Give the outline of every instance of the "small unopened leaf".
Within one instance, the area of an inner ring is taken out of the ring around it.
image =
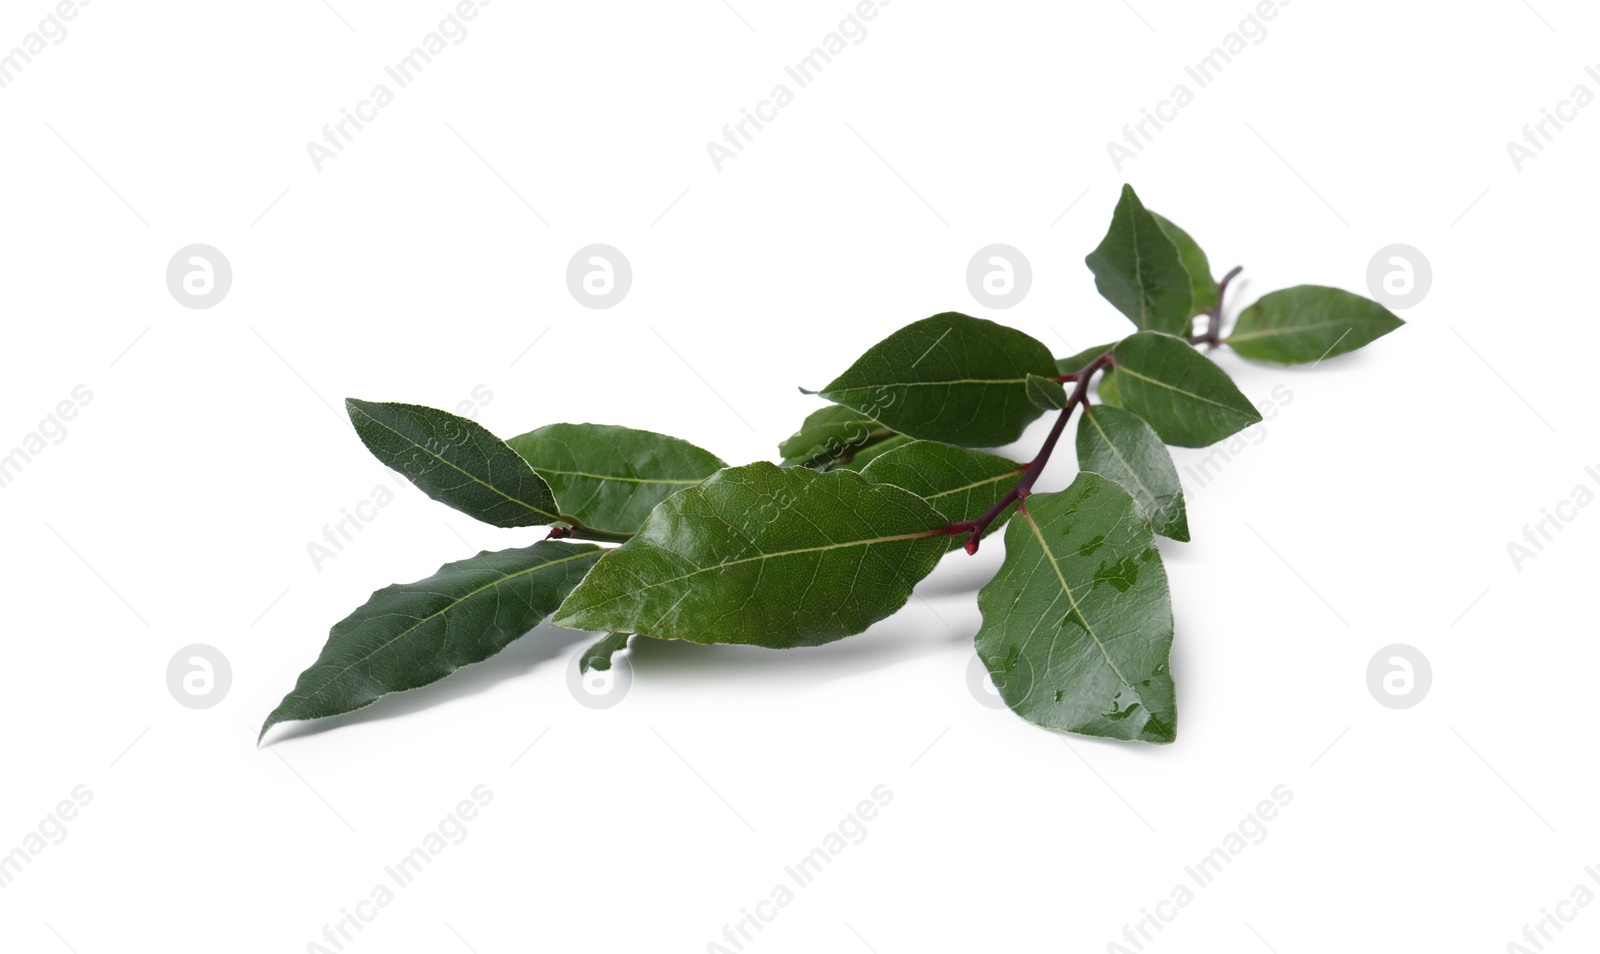
[[[1188,447],[1207,446],[1261,420],[1261,415],[1221,369],[1182,339],[1159,333],[1141,332],[1126,338],[1115,347],[1116,387],[1123,407],[1137,414],[1153,427],[1165,443]]]
[[[656,503],[673,493],[697,483],[727,464],[715,455],[679,438],[621,426],[555,423],[505,441],[549,483],[562,514],[574,516],[586,527],[618,533],[634,533]]]
[[[1067,404],[1068,397],[1063,385],[1054,378],[1030,374],[1026,380],[1026,388],[1029,399],[1039,408],[1046,411],[1064,408]]]
[[[779,453],[783,456],[782,466],[806,466],[824,470],[838,462],[847,462],[858,451],[873,442],[891,437],[894,431],[853,408],[842,405],[829,405],[808,415],[798,430],[779,445]]]
[[[1146,210],[1130,185],[1124,185],[1111,225],[1100,245],[1086,257],[1086,263],[1094,275],[1098,292],[1142,330],[1153,330],[1176,334],[1185,333],[1194,310],[1193,282],[1175,242],[1152,214]]]
[[[914,493],[842,470],[825,473],[758,463],[722,470],[698,486],[682,491],[659,504],[633,539],[608,553],[561,606],[553,621],[575,629],[624,632],[697,642],[751,644],[776,648],[817,645],[860,632],[905,604],[915,583],[932,570],[946,549],[945,519]]]
[[[317,661],[301,674],[294,688],[268,717],[260,734],[279,722],[319,718],[361,708],[392,692],[416,688],[437,681],[464,666],[490,657],[546,619],[601,556],[601,547],[547,540],[525,548],[481,553],[469,559],[444,565],[434,575],[414,583],[394,585],[376,591],[367,602],[333,627]]]
[[[608,671],[612,668],[612,657],[617,653],[627,649],[631,633],[611,633],[590,646],[579,659],[580,673],[586,673],[591,670]]]
[[[936,442],[913,441],[883,454],[862,470],[862,476],[870,481],[895,485],[916,494],[937,509],[948,523],[975,520],[991,507],[1022,476],[1024,465],[1003,457]],[[1014,511],[1014,506],[1005,511],[989,528],[990,532],[1004,524]],[[965,544],[967,534],[950,537],[949,549]]]
[[[1129,492],[1141,506],[1156,533],[1181,541],[1190,539],[1181,484],[1170,454],[1156,432],[1133,412],[1100,405],[1084,408],[1077,432],[1076,447],[1080,470],[1099,474],[1112,480]]]
[[[1243,311],[1225,342],[1247,359],[1282,364],[1312,363],[1358,349],[1405,324],[1402,320],[1373,300],[1331,287],[1304,285],[1269,293]]]
[[[560,516],[551,488],[516,452],[479,424],[447,412],[423,406],[347,399],[346,408],[359,437],[377,459],[405,476],[431,498],[482,521],[502,528],[551,524]]]
[[[872,347],[820,393],[825,398],[853,408],[896,431],[916,438],[976,447],[1002,446],[1018,439],[1025,427],[1041,413],[1029,399],[1025,387],[1027,375],[1055,376],[1055,362],[1044,344],[1018,330],[951,311],[912,323]]]
[[[1167,580],[1152,532],[1129,493],[1102,476],[1083,472],[1064,492],[1032,495],[1005,531],[1006,557],[995,578],[980,591],[978,601],[984,619],[975,639],[977,651],[1005,702],[1023,718],[1049,728],[1118,739],[1165,743],[1175,739],[1176,715],[1169,661],[1173,624]]]

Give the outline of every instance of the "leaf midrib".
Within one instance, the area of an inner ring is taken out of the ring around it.
[[[973,482],[962,486],[932,494],[922,498],[930,501],[945,496],[969,491],[989,484],[1001,482],[1010,478],[1019,476],[1025,472],[1026,468],[1018,468],[998,475]]]
[[[1236,333],[1223,340],[1230,344],[1235,342],[1267,337],[1288,335],[1311,330],[1349,325],[1352,330],[1357,324],[1374,323],[1380,320],[1374,317],[1360,318],[1340,319],[1276,328],[1266,328],[1241,334]]]
[[[624,482],[638,484],[660,484],[680,486],[691,486],[702,482],[705,478],[687,479],[643,478],[596,474],[580,471],[560,470],[542,466],[535,466],[535,472],[542,474],[554,474],[587,478],[602,481]]]
[[[773,552],[697,568],[689,573],[650,583],[624,593],[620,593],[582,608],[578,612],[589,612],[625,597],[645,592],[650,589],[689,579],[703,573],[770,559],[816,552],[821,552],[907,540],[920,539],[945,534],[944,527],[932,530],[886,536],[826,545]],[[557,617],[570,620],[569,616]]]
[[[1245,412],[1236,407],[1216,401],[1153,378],[1141,374],[1132,370],[1126,364],[1115,364],[1114,368],[1119,373],[1126,374],[1134,378],[1165,389],[1177,394],[1183,395],[1238,415],[1247,416]]]
[[[1025,506],[1019,509],[1045,556],[1049,561],[1061,587],[1078,618],[1102,655],[1107,664],[1126,687],[1133,689],[1132,685],[1120,671],[1110,657],[1103,643],[1093,629],[1087,617],[1082,611],[1065,579],[1053,553],[1049,548],[1031,514]]]
[[[1084,411],[1084,416],[1094,427],[1107,447],[1117,459],[1140,489],[1154,502],[1160,504],[1157,496],[1143,481],[1099,423],[1094,414],[1086,407]]]

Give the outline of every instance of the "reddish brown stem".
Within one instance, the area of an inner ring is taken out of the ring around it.
[[[1221,324],[1226,292],[1233,279],[1242,272],[1242,266],[1236,266],[1224,275],[1218,284],[1218,296],[1216,305],[1202,314],[1207,317],[1208,323],[1206,332],[1192,336],[1188,339],[1190,344],[1206,344],[1214,347],[1221,343]]]
[[[1036,456],[1028,463],[1018,481],[991,507],[975,520],[952,523],[944,530],[948,535],[970,534],[964,546],[967,554],[976,554],[982,536],[988,529],[1012,504],[1026,500],[1049,461],[1074,409],[1088,403],[1088,389],[1095,373],[1113,363],[1112,352],[1108,350],[1071,377],[1075,382],[1075,386]]]

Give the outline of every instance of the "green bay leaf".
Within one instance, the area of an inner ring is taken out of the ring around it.
[[[860,632],[905,604],[915,583],[932,570],[946,549],[945,519],[914,493],[842,470],[820,473],[804,468],[780,468],[765,462],[726,469],[660,503],[629,542],[609,552],[556,612],[554,623],[576,629],[623,632],[703,643],[751,644],[776,648],[817,645]]]
[[[346,399],[347,411],[360,439],[381,462],[402,474],[431,498],[482,521],[500,527],[544,526],[559,519],[559,510],[549,485],[514,451],[480,424],[447,412],[425,406]]]
[[[1068,397],[1063,385],[1053,377],[1028,374],[1025,385],[1029,399],[1041,410],[1058,410],[1066,406]]]
[[[878,437],[856,450],[847,457],[838,461],[834,465],[836,469],[860,472],[874,460],[914,440],[907,435],[889,432],[885,436]]]
[[[880,456],[861,471],[862,476],[871,482],[891,484],[916,494],[935,508],[948,523],[975,520],[991,507],[1022,475],[1026,465],[999,456],[936,442],[912,441]],[[1005,510],[990,528],[990,532],[1004,524],[1015,510],[1014,506]],[[951,535],[949,549],[961,548],[969,535]]]
[[[673,493],[698,483],[727,464],[715,455],[681,439],[649,431],[610,425],[557,423],[506,440],[507,445],[531,465],[551,486],[562,514],[573,516],[586,527],[621,534],[635,532],[655,505]]]
[[[1243,311],[1225,342],[1246,359],[1281,364],[1311,363],[1353,351],[1402,326],[1404,322],[1379,303],[1333,287],[1303,285],[1269,293]]]
[[[317,661],[302,673],[295,686],[263,723],[261,735],[276,723],[325,717],[362,708],[386,694],[430,684],[467,665],[490,657],[546,619],[604,552],[594,545],[547,541],[524,548],[481,553],[467,560],[446,564],[431,576],[414,583],[393,585],[376,591],[367,602],[333,627]]]
[[[1076,447],[1080,470],[1099,474],[1117,483],[1133,496],[1149,519],[1156,533],[1180,541],[1190,540],[1182,488],[1171,456],[1155,431],[1136,414],[1118,408],[1099,405],[1084,408],[1077,432]]]
[[[894,432],[877,421],[853,408],[841,405],[829,405],[807,416],[798,430],[778,446],[783,459],[781,466],[805,466],[823,470],[838,463],[847,463],[861,449],[893,436]]]
[[[990,321],[950,311],[905,326],[868,350],[847,370],[820,392],[825,399],[849,406],[893,430],[917,438],[973,447],[1002,446],[1018,439],[1024,428],[1042,412],[1027,398],[1026,375],[1055,376],[1055,363],[1046,346],[1024,333]]]
[[[1154,332],[1139,332],[1120,342],[1115,349],[1115,387],[1122,406],[1145,420],[1167,444],[1189,447],[1207,446],[1262,420],[1259,413],[1223,370],[1182,339]]]
[[[1098,292],[1140,329],[1185,334],[1194,311],[1194,284],[1177,245],[1153,214],[1147,211],[1130,185],[1124,186],[1107,233],[1101,243],[1085,260],[1095,278]]]
[[[1103,476],[1083,472],[1062,493],[1032,494],[1005,531],[1006,557],[995,578],[980,591],[978,599],[983,621],[975,639],[977,651],[1006,703],[1022,717],[1041,726],[1093,736],[1161,743],[1175,739],[1176,715],[1169,659],[1174,626],[1165,571],[1151,530],[1130,494]]]
[[[1151,215],[1177,248],[1182,262],[1190,277],[1193,294],[1190,317],[1201,314],[1217,305],[1219,292],[1218,283],[1212,275],[1209,261],[1205,253],[1187,232],[1160,214],[1152,211]]]

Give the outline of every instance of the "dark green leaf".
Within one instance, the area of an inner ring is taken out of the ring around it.
[[[1076,447],[1080,470],[1096,473],[1113,480],[1132,495],[1149,518],[1156,533],[1181,541],[1190,540],[1181,485],[1170,455],[1156,432],[1134,413],[1113,407],[1100,405],[1084,408],[1077,432]]]
[[[1044,727],[1109,738],[1165,743],[1175,739],[1176,712],[1169,662],[1173,625],[1167,581],[1151,529],[1131,496],[1103,476],[1084,472],[1062,493],[1032,495],[1005,532],[1006,557],[996,577],[978,593],[983,622],[975,638],[976,648],[1006,703],[1021,716]]]
[[[1161,215],[1152,211],[1151,215],[1177,248],[1182,262],[1190,277],[1193,294],[1190,317],[1200,314],[1216,306],[1218,298],[1218,285],[1211,273],[1211,269],[1207,256],[1188,233]]]
[[[1184,265],[1178,246],[1140,201],[1131,186],[1124,185],[1111,225],[1101,244],[1086,259],[1100,293],[1140,329],[1184,334],[1194,311],[1193,281]]]
[[[1243,311],[1225,342],[1247,359],[1283,364],[1312,363],[1357,349],[1405,324],[1402,320],[1375,301],[1332,287],[1304,285],[1269,293]]]
[[[895,430],[915,438],[942,441],[963,446],[1000,446],[1014,441],[1041,412],[1029,400],[1024,386],[1027,374],[1055,375],[1055,363],[1044,345],[1026,334],[993,322],[952,312],[937,315],[908,325],[877,344],[821,392],[824,398],[849,406]]]
[[[656,503],[681,489],[694,485],[727,464],[715,455],[679,438],[620,426],[564,423],[550,425],[507,440],[507,444],[533,467],[550,484],[562,514],[574,516],[586,527],[623,534],[635,532]]]
[[[518,454],[478,423],[440,410],[415,405],[346,399],[347,410],[360,439],[380,461],[406,476],[429,497],[482,521],[501,527],[543,526],[559,519],[559,511],[550,487]]]
[[[1076,374],[1089,365],[1093,360],[1112,348],[1111,343],[1086,349],[1078,354],[1055,360],[1059,374],[1064,375]]]
[[[602,550],[594,545],[547,541],[523,548],[479,554],[469,559],[444,565],[436,574],[415,583],[389,586],[374,593],[367,602],[333,627],[317,661],[299,677],[296,686],[264,722],[261,735],[278,722],[319,718],[363,708],[387,693],[416,688],[440,680],[459,668],[494,655],[544,620],[598,560]]]
[[[580,673],[586,673],[591,670],[606,671],[611,669],[613,655],[627,649],[630,633],[610,633],[589,647],[580,658],[579,663]]]
[[[934,507],[949,524],[974,520],[990,508],[1022,476],[1024,465],[999,456],[935,442],[912,441],[880,456],[860,473],[869,481],[895,485],[918,495]],[[1014,511],[1013,507],[1005,511],[990,527],[991,531],[1004,523]],[[968,535],[953,535],[948,546],[952,549],[962,546]]]
[[[1219,441],[1262,419],[1257,411],[1220,368],[1180,338],[1152,332],[1140,332],[1119,343],[1115,348],[1116,388],[1123,406],[1139,415],[1156,430],[1165,443],[1197,448]]]
[[[703,643],[737,643],[782,648],[823,644],[861,631],[904,605],[915,583],[932,570],[946,549],[945,519],[917,495],[894,486],[871,483],[852,471],[815,472],[804,468],[780,468],[765,462],[726,469],[660,503],[631,541],[609,552],[557,612],[554,621],[563,626],[596,631],[622,631]]]
[[[860,449],[874,442],[892,436],[893,431],[855,409],[841,405],[829,405],[807,416],[799,430],[779,445],[779,453],[783,456],[782,467],[802,465],[824,470],[842,460],[846,461]]]
[[[1055,378],[1029,374],[1026,379],[1025,387],[1030,401],[1041,410],[1055,410],[1066,407],[1068,397],[1064,387]]]

